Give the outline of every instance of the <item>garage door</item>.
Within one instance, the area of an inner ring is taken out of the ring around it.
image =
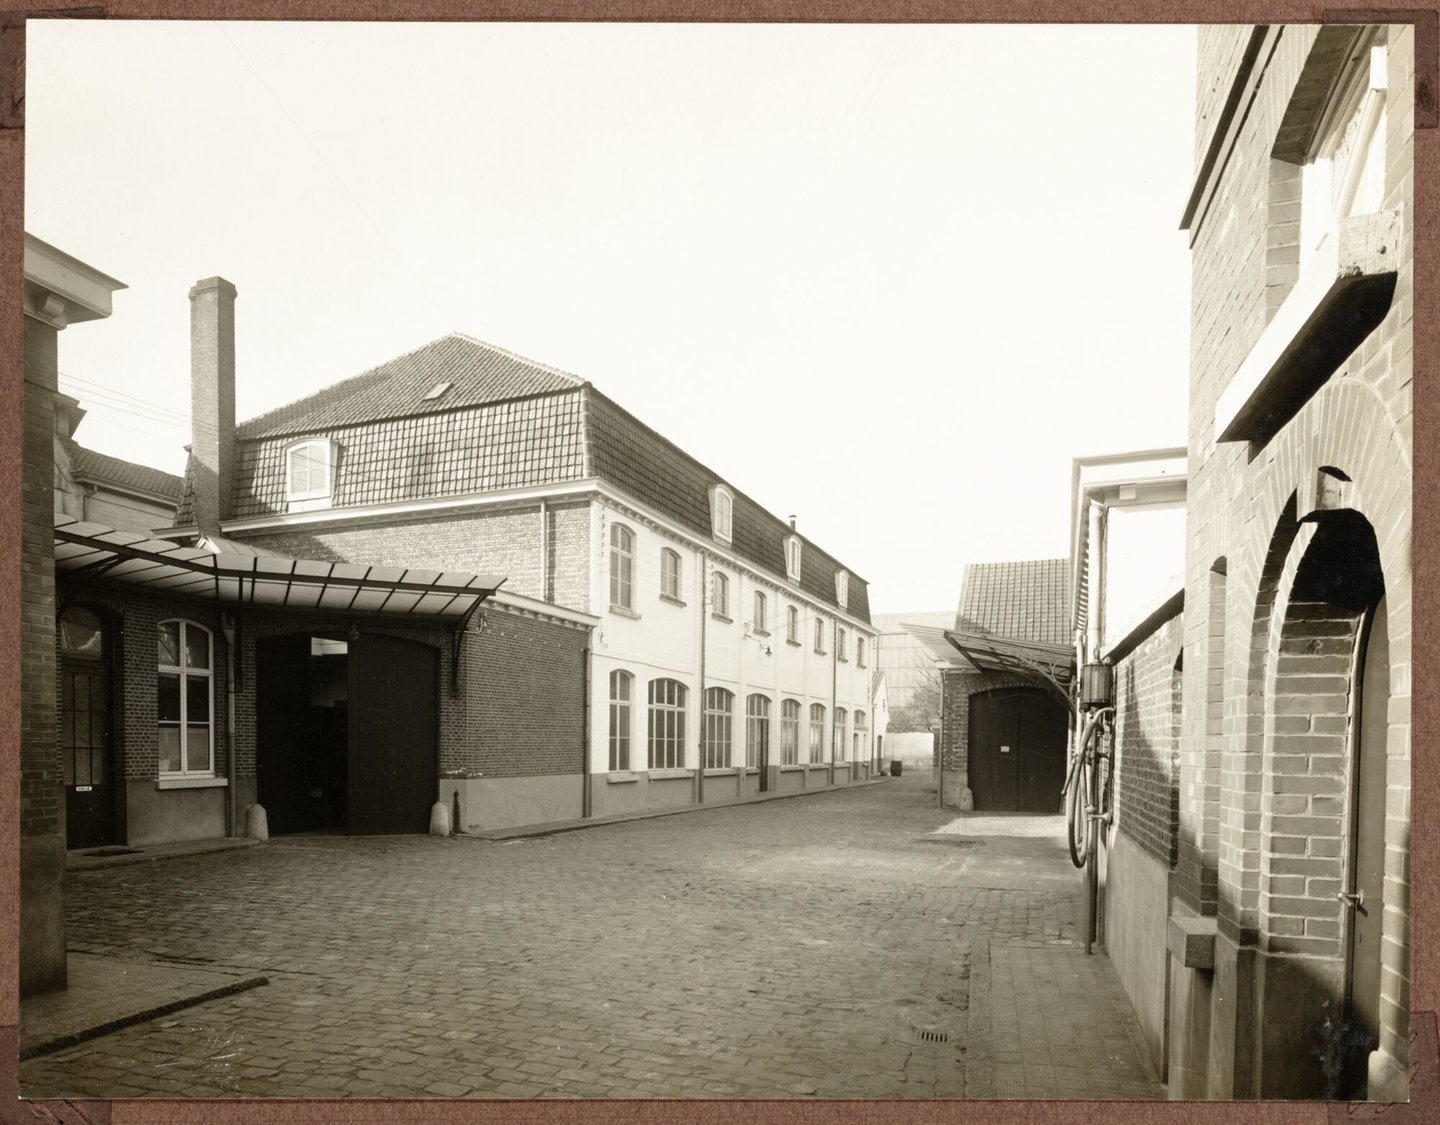
[[[429,646],[385,636],[363,635],[349,644],[349,771],[348,830],[353,834],[385,835],[426,832],[438,789],[438,651]]]
[[[970,697],[968,755],[969,781],[976,811],[1050,813],[1060,812],[1066,749],[1067,713],[1063,704],[1043,689],[1016,688],[980,693]]]

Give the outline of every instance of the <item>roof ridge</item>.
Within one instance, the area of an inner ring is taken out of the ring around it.
[[[579,376],[530,357],[459,331],[452,331],[439,339],[457,338],[485,348],[510,358],[533,366],[548,373],[569,379],[577,386],[583,386],[588,381]]]

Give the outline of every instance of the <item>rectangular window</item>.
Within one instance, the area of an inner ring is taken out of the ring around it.
[[[610,603],[612,607],[633,611],[633,534],[625,525],[613,524],[610,533]]]
[[[818,654],[824,654],[825,650],[824,643],[825,622],[822,618],[816,617],[814,624],[814,651]]]
[[[679,601],[681,585],[681,559],[679,554],[674,550],[667,548],[661,551],[661,592],[664,597]]]
[[[800,718],[801,706],[797,700],[787,699],[782,702],[781,730],[782,738],[782,765],[795,765],[799,763]]]
[[[732,759],[732,731],[734,695],[723,688],[711,688],[706,691],[703,721],[703,751],[704,767],[709,769],[730,768]]]
[[[756,631],[763,633],[768,633],[767,616],[767,598],[765,593],[757,590],[754,595],[754,620],[753,624]]]
[[[866,667],[866,637],[856,635],[856,662],[859,667]]]
[[[712,610],[714,614],[724,618],[729,618],[729,606],[728,599],[729,581],[726,575],[718,571],[714,573],[712,582],[713,592],[712,598],[713,602]]]
[[[836,633],[836,650],[837,658],[842,661],[847,660],[847,635],[845,629],[837,626]]]
[[[799,613],[797,607],[792,605],[787,607],[787,640],[795,645],[800,645],[800,638]]]
[[[649,683],[648,733],[648,769],[684,768],[685,759],[684,751],[686,691],[685,686],[671,679],[656,679]]]
[[[753,693],[747,698],[746,767],[764,769],[769,763],[769,741],[770,701],[768,697]]]
[[[819,764],[824,762],[825,728],[825,707],[819,703],[810,705],[809,760],[810,764]]]
[[[214,776],[212,707],[211,634],[193,622],[173,620],[160,623],[158,637],[157,697],[157,732],[160,775],[165,777]]]
[[[846,761],[846,723],[847,715],[844,708],[836,708],[834,714],[833,743],[834,761],[841,762]]]
[[[631,712],[633,693],[633,678],[628,672],[616,670],[610,674],[609,737],[609,770],[614,771],[628,771],[630,767]]]

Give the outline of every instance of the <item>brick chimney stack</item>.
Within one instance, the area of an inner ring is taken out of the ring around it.
[[[191,303],[191,370],[192,436],[190,462],[193,490],[195,524],[203,534],[218,534],[221,520],[229,516],[234,455],[235,403],[235,357],[234,304],[237,293],[234,285],[219,276],[197,282],[188,293]]]

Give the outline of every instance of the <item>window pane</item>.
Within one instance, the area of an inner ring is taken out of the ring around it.
[[[158,732],[159,768],[160,772],[179,772],[181,768],[180,745],[180,734],[178,725],[162,725]]]
[[[78,748],[73,752],[74,766],[74,778],[73,783],[77,785],[89,785],[93,784],[90,767],[91,759],[90,751],[85,748]]]
[[[186,677],[186,718],[189,723],[208,723],[210,716],[210,705],[209,678],[200,676]]]
[[[161,666],[177,666],[179,662],[179,622],[167,622],[160,625],[158,637],[158,661]]]
[[[100,620],[94,613],[81,609],[70,609],[62,616],[60,634],[62,655],[97,660],[103,656],[103,640]]]
[[[209,725],[198,727],[191,725],[186,727],[186,768],[190,771],[210,771],[209,749]]]
[[[91,681],[89,676],[83,673],[74,676],[73,697],[73,705],[76,711],[88,711],[91,705],[90,696]]]
[[[180,722],[180,676],[172,674],[160,674],[158,678],[158,696],[157,717],[162,722]]]
[[[90,757],[92,784],[101,785],[106,784],[106,755],[103,740],[103,731],[100,737],[94,742]]]
[[[185,631],[186,667],[201,669],[208,669],[210,665],[209,656],[209,634],[194,625],[186,624]]]

